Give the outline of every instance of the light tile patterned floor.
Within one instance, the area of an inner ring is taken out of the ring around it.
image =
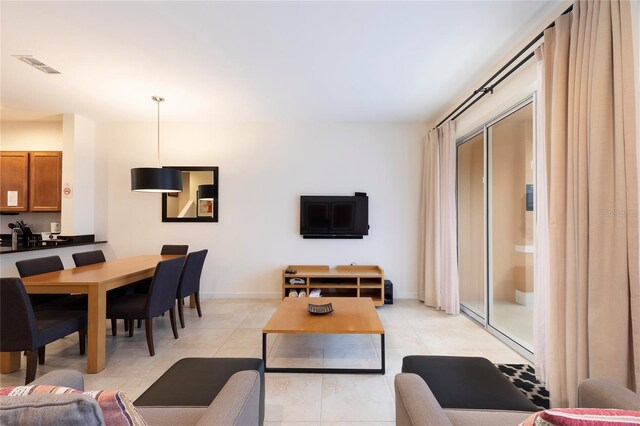
[[[523,363],[527,361],[487,332],[462,315],[453,317],[426,307],[416,300],[397,300],[394,304],[377,308],[386,331],[386,375],[346,375],[266,374],[266,425],[300,425],[392,425],[394,420],[394,401],[393,378],[400,370],[404,355],[427,354],[482,356],[496,363]],[[203,300],[203,318],[198,318],[195,310],[185,309],[186,328],[179,330],[180,338],[176,340],[172,336],[168,316],[155,319],[154,326],[156,357],[148,356],[143,327],[135,330],[134,338],[126,337],[122,329],[116,338],[107,330],[107,368],[99,374],[84,376],[86,389],[118,388],[127,392],[132,399],[136,398],[177,360],[186,357],[261,357],[261,329],[278,305],[279,300],[233,299]],[[269,366],[287,366],[378,367],[380,362],[379,336],[315,335],[310,336],[270,335],[268,340]],[[38,376],[55,369],[68,368],[84,371],[87,359],[78,354],[77,334],[48,346],[46,364],[38,367]],[[0,386],[10,386],[24,384],[24,368],[14,373],[0,376]]]

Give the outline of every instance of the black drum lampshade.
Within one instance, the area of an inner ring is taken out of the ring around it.
[[[169,168],[133,168],[131,171],[131,190],[138,192],[154,192],[159,193],[178,192],[182,192],[182,175],[181,170]]]
[[[198,185],[198,199],[212,200],[217,197],[217,186],[212,184],[205,184],[201,185]]]

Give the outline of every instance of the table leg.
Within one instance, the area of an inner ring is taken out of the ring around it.
[[[103,288],[95,287],[91,287],[88,296],[88,314],[87,337],[88,341],[87,350],[87,373],[98,373],[104,369],[106,364],[106,292]]]
[[[262,333],[262,352],[263,364],[266,371],[267,365],[267,333]]]
[[[385,335],[383,334],[381,334],[381,374],[385,375]]]
[[[8,374],[20,369],[21,365],[21,352],[0,352],[0,372],[4,374]]]
[[[195,309],[196,307],[195,296],[193,293],[189,298],[189,306],[191,309]]]

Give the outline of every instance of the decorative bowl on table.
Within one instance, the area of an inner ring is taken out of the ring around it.
[[[325,314],[329,313],[333,311],[333,308],[331,303],[324,304],[320,304],[318,305],[309,303],[308,306],[308,311],[312,314]]]

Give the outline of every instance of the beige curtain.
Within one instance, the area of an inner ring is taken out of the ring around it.
[[[457,257],[457,221],[455,191],[456,167],[455,123],[450,121],[431,131],[426,137],[423,148],[423,176],[420,212],[420,264],[418,297],[427,305],[441,309],[450,314],[459,314],[459,291]]]
[[[549,243],[549,324],[547,330],[547,382],[554,406],[576,406],[578,382],[589,377],[606,377],[635,390],[640,383],[640,283],[638,275],[638,205],[633,54],[630,4],[625,1],[576,1],[573,12],[558,18],[555,27],[545,31],[544,44],[536,55],[543,61],[544,89],[543,93],[548,190]]]

